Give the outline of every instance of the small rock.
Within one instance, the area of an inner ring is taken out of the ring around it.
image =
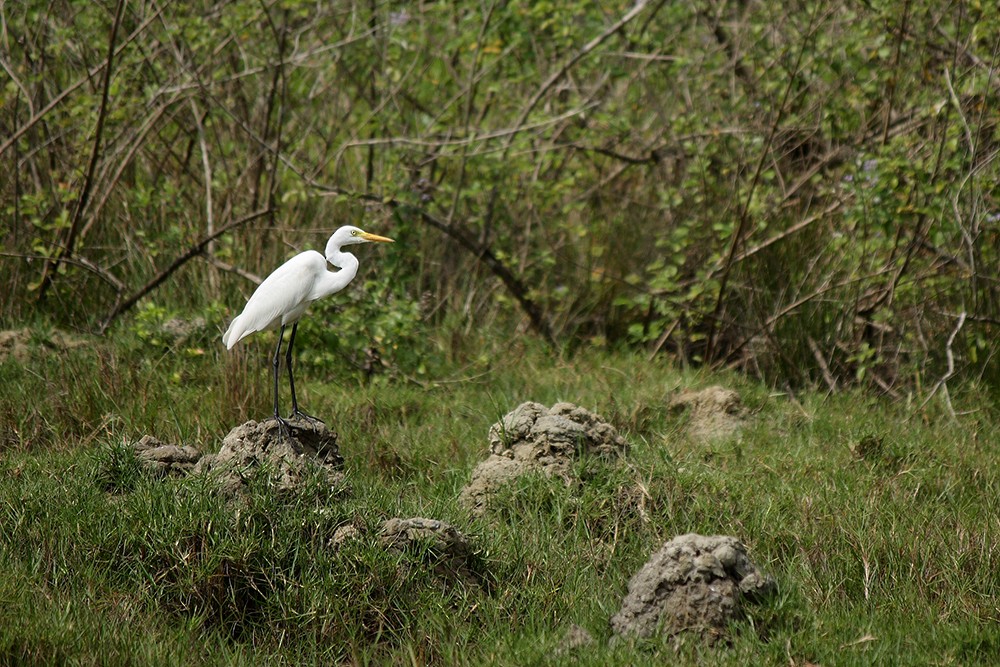
[[[164,322],[161,326],[162,331],[168,336],[177,340],[183,340],[188,338],[198,331],[205,328],[206,324],[205,318],[199,316],[192,319],[188,320],[177,317],[172,318]]]
[[[56,330],[51,333],[49,340],[49,345],[57,350],[72,350],[90,345],[91,341],[85,337],[75,336],[63,331]]]
[[[596,643],[592,635],[584,628],[574,623],[568,629],[557,649],[557,653],[562,654],[573,652],[578,649],[592,646]]]
[[[31,331],[27,328],[17,330],[10,330],[0,331],[0,361],[4,360],[8,357],[12,357],[16,361],[22,363],[26,362],[29,358],[31,353],[31,349],[29,345],[31,338]]]
[[[30,359],[33,352],[64,351],[78,348],[91,344],[88,339],[72,335],[60,330],[52,330],[46,333],[33,334],[32,330],[28,328],[0,331],[0,363],[11,356],[16,362],[25,363]]]
[[[332,548],[336,549],[348,542],[361,538],[361,533],[355,525],[351,524],[346,524],[336,528],[328,544]]]

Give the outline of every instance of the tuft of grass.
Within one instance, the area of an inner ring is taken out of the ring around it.
[[[146,473],[133,448],[127,443],[123,441],[110,443],[94,451],[94,455],[96,461],[94,477],[96,485],[100,490],[112,494],[126,493],[134,490]]]

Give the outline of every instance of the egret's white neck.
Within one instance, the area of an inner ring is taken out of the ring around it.
[[[326,260],[340,270],[334,271],[328,271],[317,284],[312,296],[313,299],[320,298],[339,291],[346,287],[356,276],[359,266],[359,261],[353,254],[341,251],[340,246],[329,242],[326,249]]]
[[[325,255],[328,262],[335,267],[341,270],[340,272],[349,272],[352,278],[356,273],[359,265],[359,261],[352,253],[348,252],[342,251],[339,245],[328,244]]]

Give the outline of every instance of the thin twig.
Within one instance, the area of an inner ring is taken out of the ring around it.
[[[833,202],[822,211],[806,218],[792,225],[757,245],[744,251],[736,256],[733,260],[734,264],[740,262],[752,256],[770,246],[802,230],[837,210],[843,205],[842,201],[838,200]],[[708,275],[715,276],[715,270]]]
[[[457,138],[423,139],[408,137],[391,137],[360,139],[348,142],[342,145],[341,150],[357,147],[384,145],[392,146],[401,145],[423,148],[462,147],[477,143],[483,143],[502,138],[508,138],[521,133],[550,126],[580,115],[592,109],[595,105],[591,104],[572,109],[553,117],[529,124],[516,124],[511,127],[480,133],[473,131],[470,136]]]
[[[811,336],[807,336],[806,340],[809,347],[821,370],[825,382],[832,393],[837,393],[837,385],[836,380],[831,373],[828,365],[817,343]]]
[[[955,327],[947,339],[945,346],[945,353],[947,365],[947,369],[943,376],[939,379],[928,395],[921,404],[919,409],[922,410],[933,397],[938,390],[942,388],[945,399],[945,404],[952,418],[957,418],[950,401],[950,397],[947,391],[947,382],[955,373],[954,355],[952,349],[954,341],[966,321],[967,313],[964,311],[958,314],[958,320]]]
[[[145,147],[144,140],[176,99],[162,105],[147,115],[131,139],[131,145],[125,155],[116,160],[107,160],[97,181],[104,183],[102,196],[98,199],[92,207],[87,221],[80,231],[78,243],[82,244],[92,228],[100,217],[100,213],[109,200],[126,169],[132,164],[136,154]],[[114,166],[113,173],[108,178],[108,172]]]
[[[805,50],[805,42],[797,53],[797,58],[777,109],[777,113],[772,123],[763,146],[741,210],[737,226],[732,235],[731,241],[722,270],[716,302],[709,320],[709,328],[707,336],[707,348],[706,359],[710,360],[714,357],[717,324],[722,312],[730,276],[738,248],[748,232],[750,207],[765,163],[778,128],[784,118],[787,102],[794,84]]]
[[[889,77],[887,85],[888,91],[884,114],[882,137],[882,146],[888,142],[890,125],[897,87],[896,82],[898,75],[895,71],[899,64],[902,46],[907,29],[911,4],[910,0],[906,0],[904,4],[903,13],[900,26],[897,30],[892,62],[890,66],[894,73]]]
[[[831,291],[849,286],[853,284],[865,282],[892,272],[892,268],[884,267],[879,270],[867,275],[845,279],[836,283],[828,281],[809,293],[796,299],[782,308],[757,327],[751,334],[746,336],[736,345],[729,352],[725,358],[713,364],[713,368],[717,368],[726,361],[733,358],[751,341],[759,334],[770,329],[779,320],[806,304]]]
[[[35,115],[33,102],[32,101],[31,96],[21,81],[16,75],[12,68],[5,58],[0,53],[0,65],[24,97],[28,106],[29,118]]]
[[[680,318],[676,318],[664,331],[656,341],[648,357],[650,361],[654,359],[662,347],[676,329],[680,322]]]
[[[610,37],[619,31],[645,9],[648,0],[640,0],[614,24],[582,47],[560,67],[546,79],[522,110],[517,120],[514,124],[515,129],[524,125],[528,117],[549,89],[557,82],[579,61]],[[511,145],[514,134],[507,138],[506,147]]]
[[[201,91],[208,86],[220,88],[245,78],[254,77],[276,67],[293,66],[301,65],[310,59],[329,52],[342,50],[344,47],[369,38],[374,31],[368,30],[338,41],[330,43],[283,58],[272,60],[260,66],[248,68],[230,75],[212,79],[208,83],[198,80],[189,80],[163,87],[154,94],[153,98],[166,94],[173,94],[195,90]]]
[[[975,145],[970,128],[964,113],[961,103],[956,94],[952,83],[950,71],[947,67],[944,70],[944,78],[949,94],[951,100],[955,107],[963,127],[970,154],[975,156]]]
[[[476,51],[472,59],[472,63],[469,69],[466,85],[467,95],[462,124],[464,134],[468,136],[470,140],[475,141],[478,134],[477,128],[471,126],[472,111],[474,106],[476,89],[479,80],[477,72],[484,41],[493,16],[496,4],[492,3],[489,7],[482,21],[476,41]],[[455,182],[454,193],[446,219],[450,223],[455,217],[464,190],[469,158],[467,147],[465,145],[458,167],[458,174]]]

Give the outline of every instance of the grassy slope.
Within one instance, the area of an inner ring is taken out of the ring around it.
[[[931,405],[925,412],[861,396],[781,395],[733,377],[685,373],[642,357],[584,353],[566,361],[515,342],[487,367],[466,368],[433,388],[398,382],[367,385],[306,372],[300,381],[303,405],[338,429],[353,494],[341,499],[319,484],[284,499],[259,483],[239,513],[197,481],[151,482],[136,470],[122,446],[146,433],[212,450],[239,417],[231,406],[245,399],[252,417],[267,414],[266,338],[250,348],[251,363],[233,362],[206,338],[203,346],[153,349],[125,336],[73,350],[52,351],[38,333],[29,360],[0,363],[0,563],[0,663],[248,664],[346,661],[373,664],[662,664],[664,660],[701,664],[706,648],[667,640],[634,646],[608,643],[607,621],[619,604],[629,577],[663,541],[683,532],[734,534],[747,542],[752,557],[778,579],[781,593],[742,624],[731,646],[707,650],[716,664],[975,664],[1000,658],[997,545],[1000,539],[997,418],[970,393],[952,399],[973,412],[952,420]],[[634,445],[626,464],[611,469],[578,462],[589,483],[580,490],[539,478],[512,488],[492,516],[474,520],[455,499],[484,450],[489,424],[524,400],[575,402],[601,413]],[[398,561],[365,540],[334,551],[325,545],[336,527],[352,519],[369,528],[387,517],[420,515],[446,520],[473,536],[491,591],[443,590],[420,571],[400,579]],[[704,444],[683,438],[684,418],[665,407],[673,389],[721,382],[739,388],[754,417],[739,439]],[[560,658],[553,653],[571,622],[581,624],[597,638],[597,645]],[[877,444],[861,459],[851,449],[864,441]]]

